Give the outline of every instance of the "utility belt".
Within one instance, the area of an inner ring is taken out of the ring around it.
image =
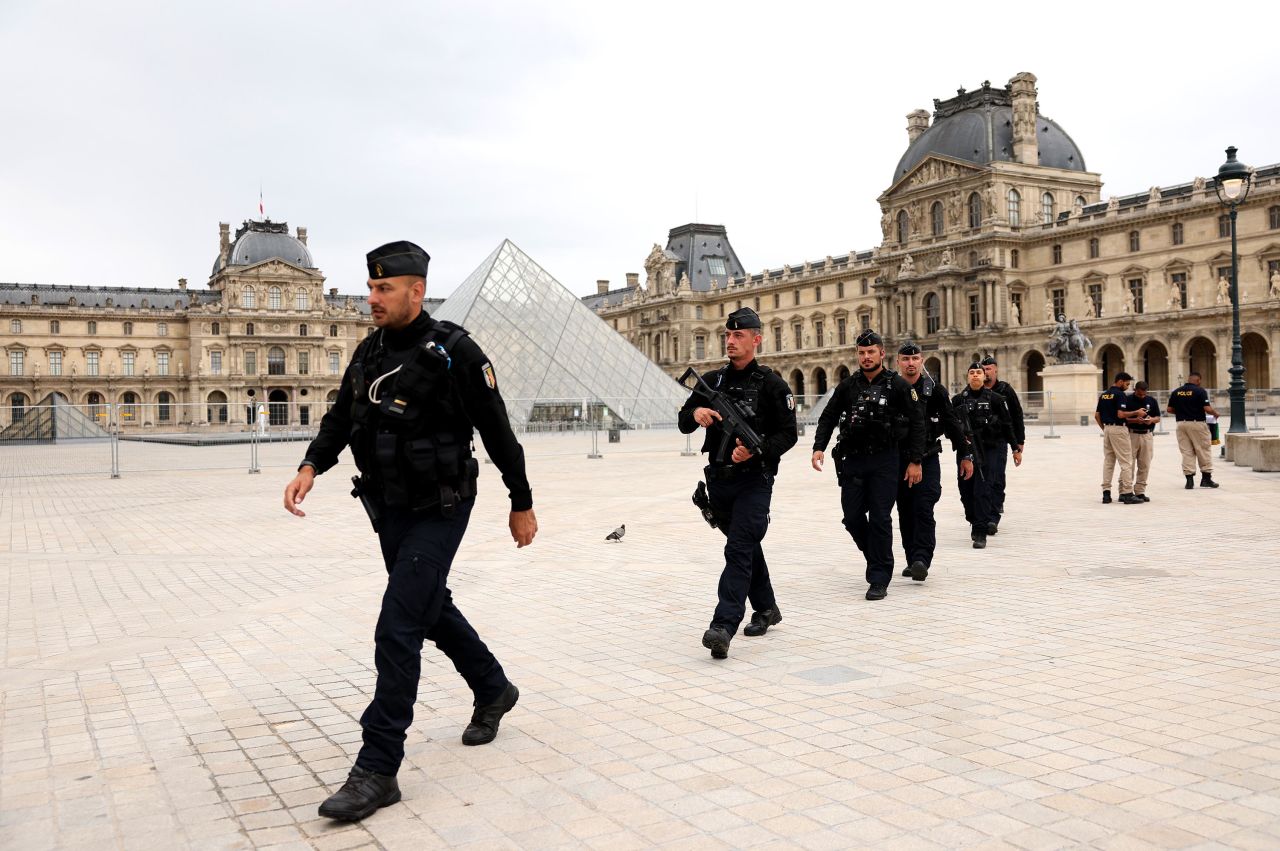
[[[1108,428],[1115,427],[1126,428],[1125,424],[1121,422],[1104,422],[1103,425]]]
[[[761,462],[746,461],[740,464],[726,465],[708,465],[704,467],[704,475],[707,482],[733,480],[751,474],[762,474],[766,472]]]
[[[1194,418],[1179,418],[1175,417],[1176,422],[1200,422],[1204,423],[1208,421],[1202,418],[1198,419]]]
[[[459,502],[476,496],[479,463],[470,453],[469,441],[450,433],[410,436],[387,430],[374,435],[372,441],[356,441],[351,445],[365,447],[355,458],[363,474],[360,489],[364,494],[375,494],[384,506],[418,511],[438,507],[445,518],[452,516]]]
[[[898,447],[895,442],[887,440],[866,440],[856,441],[843,438],[836,446],[834,454],[837,460],[857,456],[868,456],[877,455],[890,450],[896,451]]]

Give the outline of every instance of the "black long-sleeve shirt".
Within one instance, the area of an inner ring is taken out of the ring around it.
[[[782,455],[796,444],[798,436],[793,397],[785,381],[771,370],[762,370],[754,359],[742,369],[735,369],[732,365],[704,373],[702,378],[713,389],[724,391],[749,385],[754,373],[763,371],[764,377],[758,400],[763,448],[761,462],[769,472],[776,474],[779,461]],[[692,414],[696,408],[709,406],[706,398],[695,390],[684,403],[678,414],[678,427],[681,433],[690,434],[699,428]],[[707,428],[701,451],[710,454],[717,452],[723,437],[723,426],[717,421]],[[713,464],[720,459],[711,458]]]
[[[512,431],[492,363],[469,335],[464,335],[452,346],[450,371],[468,422],[463,424],[464,431],[473,428],[479,432],[485,448],[507,487],[513,512],[532,508],[531,489],[526,475],[523,449]],[[342,450],[348,446],[352,429],[351,410],[354,394],[354,377],[349,363],[335,403],[321,420],[317,436],[308,447],[303,463],[313,466],[319,475],[336,465]],[[425,311],[406,327],[395,331],[383,329],[362,341],[353,356],[352,364],[364,357],[367,346],[374,346],[376,375],[366,376],[366,382],[407,362],[420,343],[436,324]],[[381,392],[389,392],[394,378],[384,382]]]
[[[916,391],[926,419],[927,434],[926,443],[926,455],[940,450],[940,437],[946,436],[956,454],[962,458],[971,454],[967,439],[946,390],[932,379],[928,379],[931,389],[927,394],[923,392],[926,379],[921,376],[912,386]]]
[[[981,425],[973,420],[973,412],[979,403],[986,402],[995,415],[996,421],[988,425],[987,429],[974,437],[985,446],[997,447],[1002,443],[1007,443],[1011,449],[1017,449],[1019,445],[1013,427],[1007,403],[1004,397],[988,388],[983,387],[976,391],[968,387],[952,398],[952,407],[957,410],[957,417],[962,416],[958,409],[964,406],[972,429],[982,429]]]
[[[1018,396],[1010,384],[1002,380],[997,380],[990,389],[1004,398],[1010,418],[1013,432],[1019,446],[1025,445],[1025,432],[1024,413]]]
[[[813,451],[825,451],[832,435],[840,421],[849,414],[862,391],[874,384],[885,384],[884,394],[890,414],[906,422],[908,431],[899,443],[899,450],[910,463],[919,463],[925,454],[927,429],[924,410],[913,387],[898,374],[888,369],[883,369],[869,381],[861,371],[855,372],[837,386],[821,415],[815,433]]]

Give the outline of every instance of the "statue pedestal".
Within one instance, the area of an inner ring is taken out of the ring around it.
[[[1043,389],[1046,394],[1040,420],[1046,424],[1079,424],[1081,416],[1087,416],[1091,420],[1096,407],[1099,394],[1099,378],[1102,370],[1088,363],[1073,364],[1057,364],[1049,366],[1037,374],[1043,379]]]

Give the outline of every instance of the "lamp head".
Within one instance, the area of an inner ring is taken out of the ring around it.
[[[1231,146],[1226,149],[1228,159],[1219,169],[1214,181],[1215,190],[1222,204],[1230,206],[1238,205],[1244,202],[1252,183],[1252,170],[1236,159],[1237,147]]]

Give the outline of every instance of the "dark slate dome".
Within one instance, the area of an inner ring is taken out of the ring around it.
[[[297,266],[310,269],[315,268],[314,262],[307,246],[289,233],[287,222],[267,222],[247,221],[237,231],[229,253],[228,266],[244,266],[251,265],[270,259],[279,259]],[[216,274],[222,270],[223,266],[220,258],[215,260],[211,274]]]
[[[891,183],[895,183],[929,155],[935,154],[984,166],[994,161],[1013,162],[1013,113],[1009,92],[1004,89],[992,89],[989,84],[972,93],[960,92],[957,97],[944,102],[935,100],[934,123],[911,143],[897,165]],[[1086,171],[1083,154],[1068,134],[1057,123],[1037,113],[1036,126],[1040,165],[1078,171]]]

